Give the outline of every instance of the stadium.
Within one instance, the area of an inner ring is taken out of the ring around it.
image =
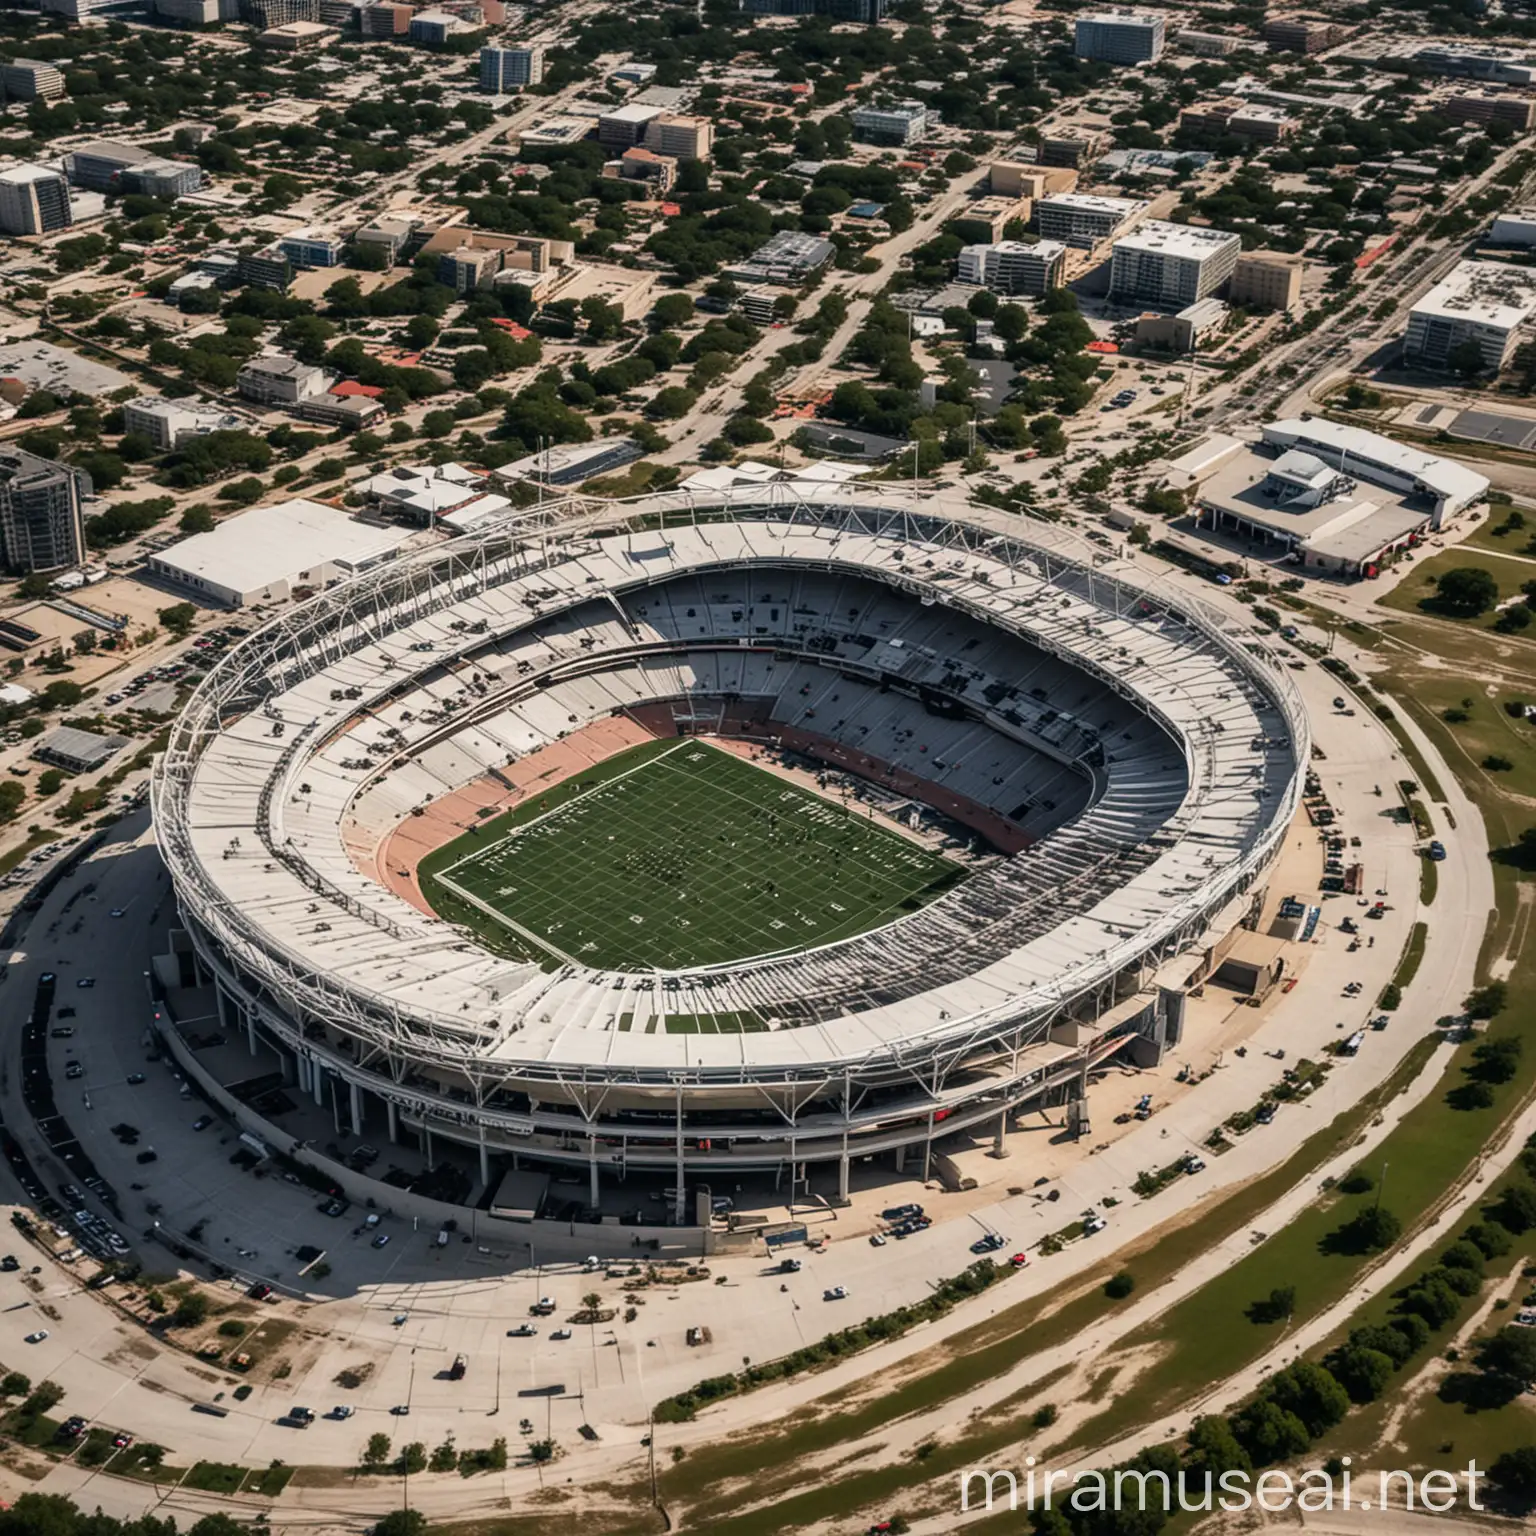
[[[846,1196],[854,1163],[925,1176],[946,1147],[996,1141],[1020,1113],[1051,1104],[1082,1125],[1089,1078],[1115,1056],[1151,1063],[1179,1039],[1190,959],[1251,914],[1298,803],[1309,738],[1300,700],[1259,637],[1187,597],[1107,573],[1073,534],[985,509],[885,488],[779,485],[693,499],[680,492],[617,503],[562,499],[489,532],[409,555],[285,611],[223,656],[196,689],[158,765],[152,794],[158,841],[181,907],[185,965],[215,987],[224,1028],[280,1061],[283,1080],[350,1130],[462,1162],[483,1193],[513,1168],[579,1176],[594,1208],[616,1191],[665,1186],[675,1222],[686,1221],[685,1195],[748,1174]]]

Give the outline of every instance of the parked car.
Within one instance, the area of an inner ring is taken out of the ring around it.
[[[849,1293],[846,1287],[839,1285],[824,1290],[824,1300],[830,1301],[847,1299]]]
[[[50,1335],[48,1329],[40,1329],[26,1336],[25,1341],[29,1344],[37,1344],[47,1340]]]

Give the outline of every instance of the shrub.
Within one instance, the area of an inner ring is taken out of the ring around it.
[[[1113,1299],[1121,1299],[1130,1295],[1135,1290],[1135,1280],[1133,1276],[1124,1270],[1113,1276],[1106,1284],[1104,1288],[1106,1295]]]

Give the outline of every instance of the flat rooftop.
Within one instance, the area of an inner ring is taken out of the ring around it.
[[[1215,252],[1240,243],[1240,236],[1232,232],[1196,227],[1150,219],[1115,241],[1115,249],[1153,253],[1195,260],[1204,259]]]
[[[1492,261],[1463,261],[1412,306],[1411,314],[1510,330],[1517,328],[1536,313],[1536,270]]]
[[[1039,202],[1038,208],[1055,208],[1088,212],[1111,213],[1123,219],[1149,205],[1143,201],[1133,199],[1086,193],[1068,192],[1048,195]]]

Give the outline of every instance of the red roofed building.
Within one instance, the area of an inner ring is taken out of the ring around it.
[[[519,341],[530,338],[532,334],[530,330],[508,319],[501,317],[492,317],[491,323],[508,334],[511,339]]]
[[[334,386],[328,393],[336,396],[378,399],[384,394],[384,388],[377,386],[371,386],[355,381],[345,381]]]

